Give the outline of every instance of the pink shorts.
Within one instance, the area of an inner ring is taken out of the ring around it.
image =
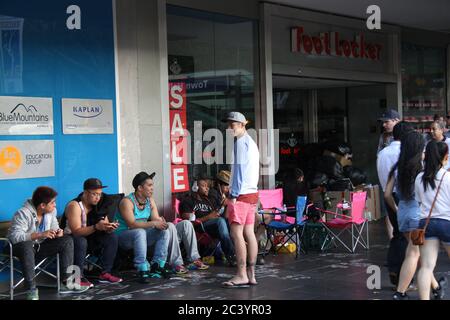
[[[236,223],[240,225],[253,225],[255,221],[255,216],[257,205],[255,204],[250,204],[246,202],[236,201],[235,205],[229,202],[227,206],[228,218],[230,225],[233,223]]]

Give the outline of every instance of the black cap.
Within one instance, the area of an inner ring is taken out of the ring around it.
[[[153,179],[156,173],[154,172],[150,174],[150,175],[145,172],[139,172],[133,179],[132,184],[135,189],[140,185],[146,180],[149,179]]]
[[[393,109],[388,109],[390,110],[385,111],[378,120],[382,121],[386,121],[396,119],[401,119],[400,115],[397,111]]]
[[[83,186],[84,190],[90,190],[107,188],[107,186],[104,186],[100,180],[96,178],[90,178],[85,181]]]

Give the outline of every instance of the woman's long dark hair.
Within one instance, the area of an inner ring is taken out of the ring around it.
[[[422,171],[422,156],[425,143],[423,136],[414,130],[403,135],[401,139],[401,149],[398,162],[394,165],[388,177],[392,177],[395,171],[398,170],[397,177],[399,190],[402,196],[406,200],[411,200],[413,197],[413,192],[415,179],[419,172]]]
[[[433,140],[428,143],[426,147],[425,158],[424,162],[425,164],[424,169],[424,173],[422,179],[425,192],[427,189],[427,185],[430,185],[433,191],[436,188],[435,179],[437,173],[442,167],[442,162],[444,158],[448,153],[449,150],[447,144],[444,142],[437,142]]]

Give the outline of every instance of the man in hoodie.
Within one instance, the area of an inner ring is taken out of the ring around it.
[[[13,254],[18,257],[22,265],[23,274],[25,279],[24,283],[28,291],[27,296],[28,300],[38,300],[39,296],[35,281],[35,263],[45,258],[53,256],[59,253],[62,273],[62,283],[60,293],[83,292],[89,288],[81,286],[74,286],[74,289],[68,289],[66,285],[69,275],[67,272],[69,266],[73,264],[73,240],[68,236],[63,234],[63,230],[59,226],[57,219],[56,208],[56,200],[57,192],[51,188],[47,187],[38,187],[34,192],[31,199],[27,200],[22,207],[14,215],[7,236],[13,245]]]

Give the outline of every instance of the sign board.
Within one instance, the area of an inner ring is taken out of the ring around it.
[[[114,134],[113,124],[114,126],[113,117],[113,104],[112,100],[75,99],[62,99],[62,110],[63,130],[63,134]]]
[[[169,83],[169,98],[170,120],[170,138],[171,150],[170,154],[171,164],[171,177],[172,193],[184,192],[189,190],[189,186],[187,160],[187,149],[189,146],[187,145],[186,108],[186,84],[182,82],[177,83]]]
[[[53,104],[51,98],[20,97],[0,96],[0,135],[53,135]]]
[[[55,175],[54,155],[54,140],[29,140],[27,141],[0,141],[0,180],[45,177],[50,177]]]

